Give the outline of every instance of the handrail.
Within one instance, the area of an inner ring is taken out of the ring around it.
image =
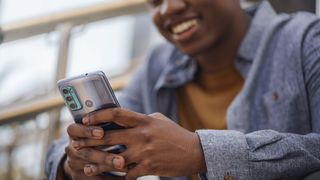
[[[62,107],[64,104],[63,99],[59,96],[61,95],[52,95],[52,96],[29,102],[24,103],[20,105],[15,105],[0,110],[0,125],[11,123],[15,121],[27,121],[28,119],[33,117],[39,114],[47,111],[50,110]],[[110,78],[110,83],[115,91],[122,89],[127,83],[131,74],[132,73],[130,73],[114,78]]]
[[[88,23],[106,19],[114,17],[132,14],[136,13],[145,12],[146,8],[144,4],[145,0],[118,0],[115,2],[111,2],[94,5],[90,7],[82,8],[74,10],[70,10],[32,19],[1,25],[2,33],[4,34],[4,38],[3,43],[17,40],[30,37],[36,35],[51,32],[55,30],[58,25],[65,23],[72,23],[74,26],[88,24]]]

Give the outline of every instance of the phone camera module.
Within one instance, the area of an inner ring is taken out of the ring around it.
[[[72,101],[72,97],[71,96],[67,96],[69,97],[66,97],[67,102],[68,101]]]
[[[75,104],[71,104],[69,105],[71,109],[75,109],[76,107],[76,105]]]
[[[70,93],[69,92],[67,89],[63,89],[63,93],[66,94]]]

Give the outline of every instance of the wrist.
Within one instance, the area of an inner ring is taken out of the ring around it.
[[[193,133],[193,145],[192,145],[194,152],[193,150],[195,166],[197,168],[196,171],[198,173],[203,173],[207,172],[207,169],[204,154],[201,143],[199,136],[198,137],[197,133]]]

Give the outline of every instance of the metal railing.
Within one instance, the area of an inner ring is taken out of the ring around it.
[[[72,31],[74,27],[91,23],[115,17],[145,12],[146,8],[144,4],[145,0],[116,0],[118,1],[99,4],[83,8],[61,12],[40,17],[2,25],[0,29],[4,39],[2,43],[9,43],[18,40],[56,31],[60,34],[60,38],[58,50],[57,63],[55,78],[52,83],[52,87],[56,87],[56,81],[65,77],[67,69],[69,50],[70,40],[72,36]],[[48,96],[37,99],[27,102],[13,104],[0,110],[0,125],[20,123],[34,119],[40,114],[45,112],[49,114],[49,118],[48,135],[44,144],[42,152],[46,152],[48,145],[59,135],[60,123],[60,111],[64,104],[62,99],[53,88],[48,94]],[[115,90],[119,90],[127,84],[132,68],[126,72],[128,73],[110,79],[110,83]],[[41,174],[38,177],[44,177],[43,171],[44,163],[44,156],[42,156]],[[13,149],[9,148],[8,156],[10,157]],[[11,143],[10,147],[14,147],[16,145]],[[11,179],[10,173],[7,178]]]
[[[115,2],[100,4],[89,7],[49,15],[38,18],[31,19],[3,25],[1,26],[4,37],[3,43],[5,43],[30,37],[37,35],[56,31],[58,26],[62,37],[60,40],[58,59],[58,64],[56,72],[56,78],[53,83],[55,84],[56,80],[64,77],[66,73],[66,67],[68,59],[68,53],[69,41],[71,34],[71,29],[76,26],[90,23],[115,17],[137,13],[145,12],[146,9],[144,4],[145,0],[124,0]],[[13,105],[7,108],[0,110],[0,125],[12,122],[10,121],[24,119],[49,110],[61,107],[63,103],[62,99],[57,95],[56,95],[31,102],[24,103],[26,104]],[[121,78],[111,79],[111,85],[118,90],[126,84],[126,78],[120,77]]]
[[[320,15],[320,0],[316,0],[316,13],[319,17]]]
[[[55,31],[58,26],[65,23],[72,23],[73,26],[82,25],[119,16],[127,15],[137,13],[144,12],[146,9],[144,4],[145,0],[117,0],[116,2],[99,4],[92,6],[84,8],[62,12],[57,13],[46,16],[21,21],[8,24],[1,25],[4,36],[4,42],[8,42],[25,38],[36,35],[50,32]]]
[[[49,111],[50,110],[60,108],[64,106],[64,104],[63,100],[60,95],[52,95],[49,97],[47,97],[35,100],[21,104],[17,105],[13,105],[6,108],[0,110],[0,125],[11,123],[18,121],[26,121],[31,118],[35,117],[38,114]],[[115,91],[120,90],[127,84],[131,72],[126,73],[128,74],[124,74],[118,77],[114,78],[111,79],[110,82],[112,86]]]

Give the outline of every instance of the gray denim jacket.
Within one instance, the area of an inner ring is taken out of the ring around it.
[[[235,65],[245,80],[244,87],[229,107],[227,116],[228,124],[228,130],[197,130],[201,142],[207,167],[206,178],[211,179],[223,179],[227,176],[237,179],[249,180],[254,179],[300,179],[310,173],[320,170],[320,20],[312,14],[304,13],[276,15],[268,2],[263,2],[254,14],[249,30],[239,49],[238,57],[235,61]],[[164,44],[155,49],[150,55],[146,62],[141,66],[126,89],[122,93],[119,99],[121,105],[132,110],[148,114],[155,112],[161,112],[177,122],[177,107],[176,88],[193,79],[197,66],[194,60],[181,53],[170,44]],[[53,144],[47,156],[46,168],[51,180],[55,178],[56,171],[67,141],[65,138]],[[186,179],[182,177],[173,179]]]

